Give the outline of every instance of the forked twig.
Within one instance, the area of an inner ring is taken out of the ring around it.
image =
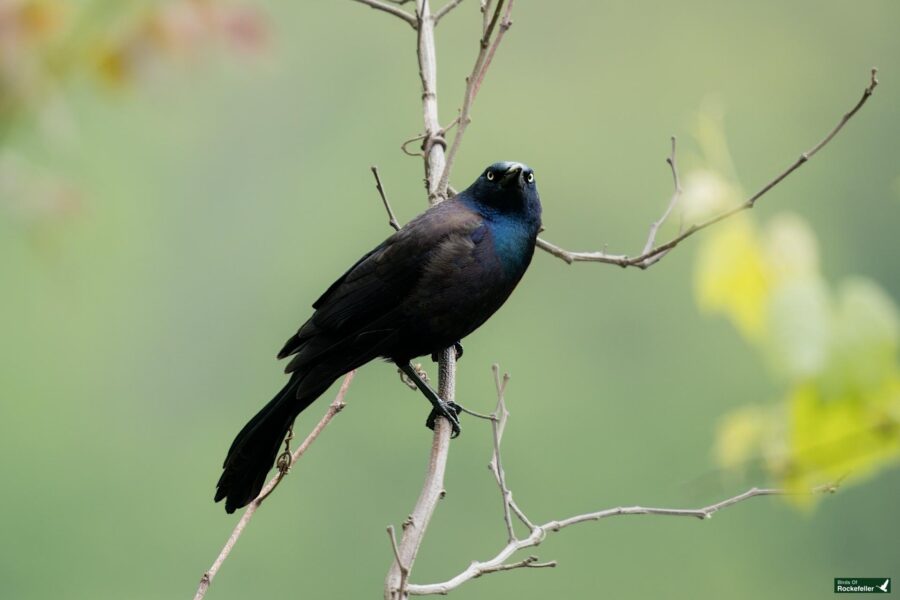
[[[491,417],[495,441],[490,465],[504,500],[504,515],[508,536],[507,544],[493,557],[484,561],[474,561],[465,569],[452,578],[438,583],[426,584],[406,584],[405,591],[410,595],[445,595],[471,580],[486,574],[524,568],[556,567],[556,561],[540,563],[535,555],[516,562],[507,562],[517,551],[537,546],[545,539],[548,533],[554,533],[571,526],[616,516],[637,515],[649,515],[696,518],[703,520],[709,519],[717,512],[755,497],[834,493],[838,488],[838,482],[821,486],[805,492],[795,492],[778,488],[753,488],[705,507],[684,509],[676,508],[660,508],[637,506],[619,507],[575,515],[561,520],[551,520],[539,525],[532,524],[514,502],[504,476],[499,447],[503,429],[509,414],[506,409],[505,390],[509,375],[505,375],[501,384],[498,365],[493,367],[498,399],[496,412]],[[529,536],[519,539],[513,531],[510,512],[515,512],[529,529]]]

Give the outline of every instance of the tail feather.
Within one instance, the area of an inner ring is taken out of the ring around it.
[[[372,343],[353,345],[360,335],[333,342],[329,339],[322,339],[315,352],[303,354],[299,366],[303,368],[292,373],[291,381],[246,424],[233,441],[223,465],[224,470],[217,484],[215,502],[226,499],[225,508],[229,514],[245,506],[256,498],[264,485],[269,471],[274,464],[280,447],[289,428],[298,415],[320,396],[340,376],[364,364],[377,356],[382,345],[393,339],[390,334]]]
[[[298,414],[315,400],[319,395],[298,394],[298,379],[294,378],[246,424],[233,441],[223,465],[224,470],[217,484],[216,502],[226,498],[225,508],[228,513],[233,513],[237,509],[247,505],[259,494],[274,463],[279,449],[290,426]]]

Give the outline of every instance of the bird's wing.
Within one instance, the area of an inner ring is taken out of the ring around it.
[[[377,322],[382,326],[386,317],[407,296],[421,278],[425,267],[434,252],[439,251],[444,240],[451,236],[465,235],[476,230],[481,224],[480,217],[463,206],[450,200],[424,212],[363,257],[329,287],[313,305],[316,312],[285,345],[279,354],[279,358],[300,352],[310,340],[320,337],[332,345],[349,336],[357,336],[366,332],[369,326]],[[295,370],[301,361],[300,355],[287,366],[288,371]]]

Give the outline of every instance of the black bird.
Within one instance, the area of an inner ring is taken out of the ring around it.
[[[455,436],[459,433],[458,408],[443,401],[418,375],[409,362],[417,357],[436,353],[455,345],[460,353],[459,341],[483,324],[508,298],[530,264],[541,223],[541,207],[533,170],[521,163],[501,162],[490,165],[468,189],[419,215],[362,258],[326,290],[313,305],[315,312],[279,352],[278,359],[294,355],[284,370],[292,376],[285,387],[244,426],[229,449],[217,487],[215,502],[225,499],[228,514],[248,504],[258,495],[292,421],[339,377],[381,356],[393,362],[414,381],[434,407],[426,424],[432,428],[437,415],[449,419]]]

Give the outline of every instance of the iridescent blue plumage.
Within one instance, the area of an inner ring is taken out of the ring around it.
[[[392,361],[413,378],[418,378],[408,365],[412,359],[451,347],[485,322],[505,302],[529,266],[541,220],[541,207],[533,171],[522,163],[502,162],[489,166],[474,183],[458,195],[428,209],[359,260],[314,303],[315,313],[286,343],[278,358],[293,356],[286,369],[292,379],[239,433],[228,452],[215,500],[225,499],[228,513],[250,502],[261,488],[288,427],[299,414],[343,374],[381,356]],[[446,416],[458,432],[456,415],[422,380],[416,382],[435,407],[428,424],[437,416]]]
[[[537,233],[541,224],[541,207],[532,170],[524,164],[512,162],[498,162],[490,166],[472,186],[459,195],[459,200],[468,207],[483,216],[493,244],[493,248],[506,271],[512,273],[523,271],[529,264]],[[504,184],[500,181],[509,172],[514,178]]]

